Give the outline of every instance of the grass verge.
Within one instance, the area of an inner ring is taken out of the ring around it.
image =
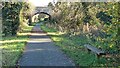
[[[2,37],[2,42],[1,40],[2,46],[0,46],[1,49],[2,47],[2,65],[5,66],[7,67],[5,68],[9,68],[9,66],[13,66],[13,68],[16,64],[18,60],[21,56],[27,41],[29,39],[29,35],[33,27],[34,26],[28,26],[30,27],[25,27],[22,32],[17,34],[17,36]]]
[[[81,35],[69,37],[69,35],[62,33],[58,32],[57,30],[53,28],[50,28],[46,27],[44,24],[40,26],[42,29],[43,30],[46,32],[47,32],[47,33],[55,43],[55,45],[59,46],[64,52],[66,54],[75,62],[76,66],[89,66],[93,67],[91,66],[104,67],[108,67],[113,66],[113,61],[109,59],[107,59],[103,57],[102,57],[98,59],[97,59],[96,55],[93,54],[95,53],[89,53],[91,54],[87,53],[87,52],[85,48],[82,46],[88,42],[90,41],[83,35]]]

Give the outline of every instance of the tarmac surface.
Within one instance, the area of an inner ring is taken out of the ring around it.
[[[59,48],[60,47],[55,46],[54,42],[51,40],[49,36],[47,36],[47,34],[40,29],[40,24],[36,24],[36,26],[34,26],[30,36],[30,38],[26,45],[24,52],[18,63],[19,66],[75,66],[75,65],[70,58],[67,57]]]

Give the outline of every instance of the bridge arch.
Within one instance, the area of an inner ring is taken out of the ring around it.
[[[45,14],[49,16],[48,19],[51,20],[51,15],[49,13],[45,12],[37,12],[33,14],[32,17],[35,15],[40,14]]]
[[[32,22],[32,17],[38,14],[45,14],[49,16],[48,19],[51,20],[51,15],[49,13],[45,12],[37,12],[35,13],[30,15],[29,18],[29,25],[31,25],[33,21]],[[34,22],[35,22],[35,21],[34,20]]]

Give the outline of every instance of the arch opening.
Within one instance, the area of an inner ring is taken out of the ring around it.
[[[40,18],[43,17],[44,17],[44,21],[51,20],[51,15],[45,12],[38,12],[32,15],[32,22],[35,22],[39,20],[40,22]]]

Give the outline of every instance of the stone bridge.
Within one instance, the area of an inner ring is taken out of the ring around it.
[[[48,19],[50,20],[51,19],[51,15],[52,9],[48,7],[36,7],[32,14],[31,15],[29,23],[30,22],[36,22],[35,19],[38,18],[39,14],[45,14],[49,16]]]
[[[51,8],[47,7],[36,7],[34,13],[41,12],[43,12],[49,14],[51,13]]]

